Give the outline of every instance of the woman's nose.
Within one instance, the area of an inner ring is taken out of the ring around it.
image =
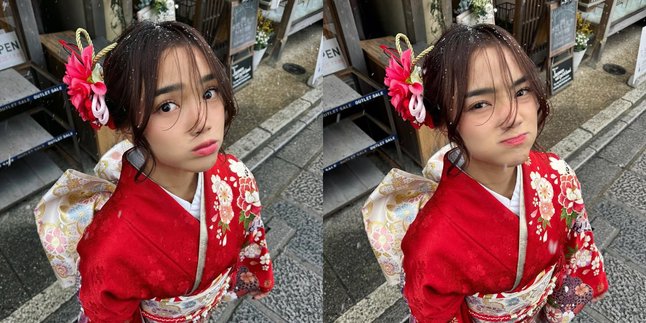
[[[211,127],[208,122],[208,118],[206,106],[206,103],[200,101],[196,101],[191,107],[192,108],[187,109],[189,113],[186,117],[187,123],[188,128],[192,135],[197,136],[204,132],[210,131]]]
[[[500,123],[502,127],[507,129],[516,127],[522,122],[522,118],[518,112],[518,102],[513,99],[503,99],[498,109]]]

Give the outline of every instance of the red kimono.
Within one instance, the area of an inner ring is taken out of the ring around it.
[[[520,282],[514,290],[519,254],[519,217],[502,204],[481,185],[445,159],[441,179],[437,190],[423,208],[409,228],[402,242],[405,283],[403,292],[415,319],[421,322],[522,321],[539,316],[543,319],[558,321],[566,316],[573,317],[593,298],[597,298],[606,292],[608,287],[601,254],[596,247],[581,196],[580,185],[569,165],[553,154],[531,152],[528,161],[522,165],[522,186],[526,226],[526,255]],[[520,293],[530,292],[530,287],[538,285],[540,279],[542,284],[531,306],[509,310],[503,307],[517,305]],[[486,315],[478,312],[484,309],[499,313],[499,316]]]
[[[187,316],[171,318],[173,313],[189,313],[206,321],[208,312],[215,307],[228,288],[240,295],[250,291],[268,292],[274,286],[272,266],[265,239],[265,232],[260,216],[260,205],[255,181],[249,170],[233,156],[220,154],[214,167],[204,173],[204,198],[208,236],[208,242],[202,279],[195,293],[187,295],[195,283],[200,231],[200,222],[175,201],[166,191],[143,175],[135,182],[136,170],[124,156],[120,178],[115,191],[87,228],[77,248],[80,257],[79,268],[81,275],[80,301],[85,315],[92,321],[147,321],[174,322],[183,321]]]

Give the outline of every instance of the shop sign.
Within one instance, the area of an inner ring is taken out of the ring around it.
[[[321,35],[321,41],[319,49],[319,53],[313,78],[313,82],[319,77],[334,73],[347,67],[341,51],[340,47],[336,38],[325,39],[325,37]]]
[[[0,34],[0,70],[1,70],[20,64],[24,63],[26,61],[19,41],[18,40],[15,31],[4,33]]]
[[[232,86],[234,90],[250,81],[252,78],[252,68],[253,56],[251,55],[238,61],[233,63],[231,67],[231,76]]]
[[[628,85],[635,87],[643,81],[642,77],[646,72],[646,27],[642,27],[641,36],[639,46],[635,67],[635,72],[628,81]]]
[[[551,66],[551,93],[554,94],[558,92],[563,88],[568,85],[573,81],[573,58],[574,57],[570,56],[558,63]]]

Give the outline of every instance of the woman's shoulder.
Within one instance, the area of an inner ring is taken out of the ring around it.
[[[416,218],[411,224],[407,231],[402,244],[402,250],[406,245],[410,245],[408,252],[432,252],[435,246],[440,246],[444,236],[442,233],[450,223],[451,214],[443,205],[445,200],[434,195],[420,211]],[[425,248],[418,248],[421,244]],[[440,248],[434,251],[441,251],[442,248]]]
[[[119,254],[119,250],[123,250],[124,247],[129,250],[135,246],[131,244],[130,238],[134,235],[127,219],[132,218],[137,208],[132,205],[128,206],[119,199],[109,199],[102,209],[96,212],[93,219],[84,232],[82,238],[79,242],[77,250],[82,258],[85,253],[91,254],[93,259],[99,253],[104,256],[101,258],[109,257],[109,254]]]

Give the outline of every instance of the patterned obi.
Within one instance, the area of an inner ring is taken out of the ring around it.
[[[190,296],[184,296],[162,299],[156,298],[148,300],[142,301],[140,306],[143,319],[144,322],[154,323],[207,322],[211,311],[218,305],[223,296],[229,288],[231,267],[227,271],[219,275],[211,284],[207,289],[198,294]]]
[[[532,317],[537,314],[542,307],[546,304],[548,296],[552,294],[557,280],[557,276],[554,272],[557,264],[555,264],[540,273],[519,292],[510,293],[482,294],[478,293],[471,296],[465,297],[469,310],[474,322],[519,322]]]

